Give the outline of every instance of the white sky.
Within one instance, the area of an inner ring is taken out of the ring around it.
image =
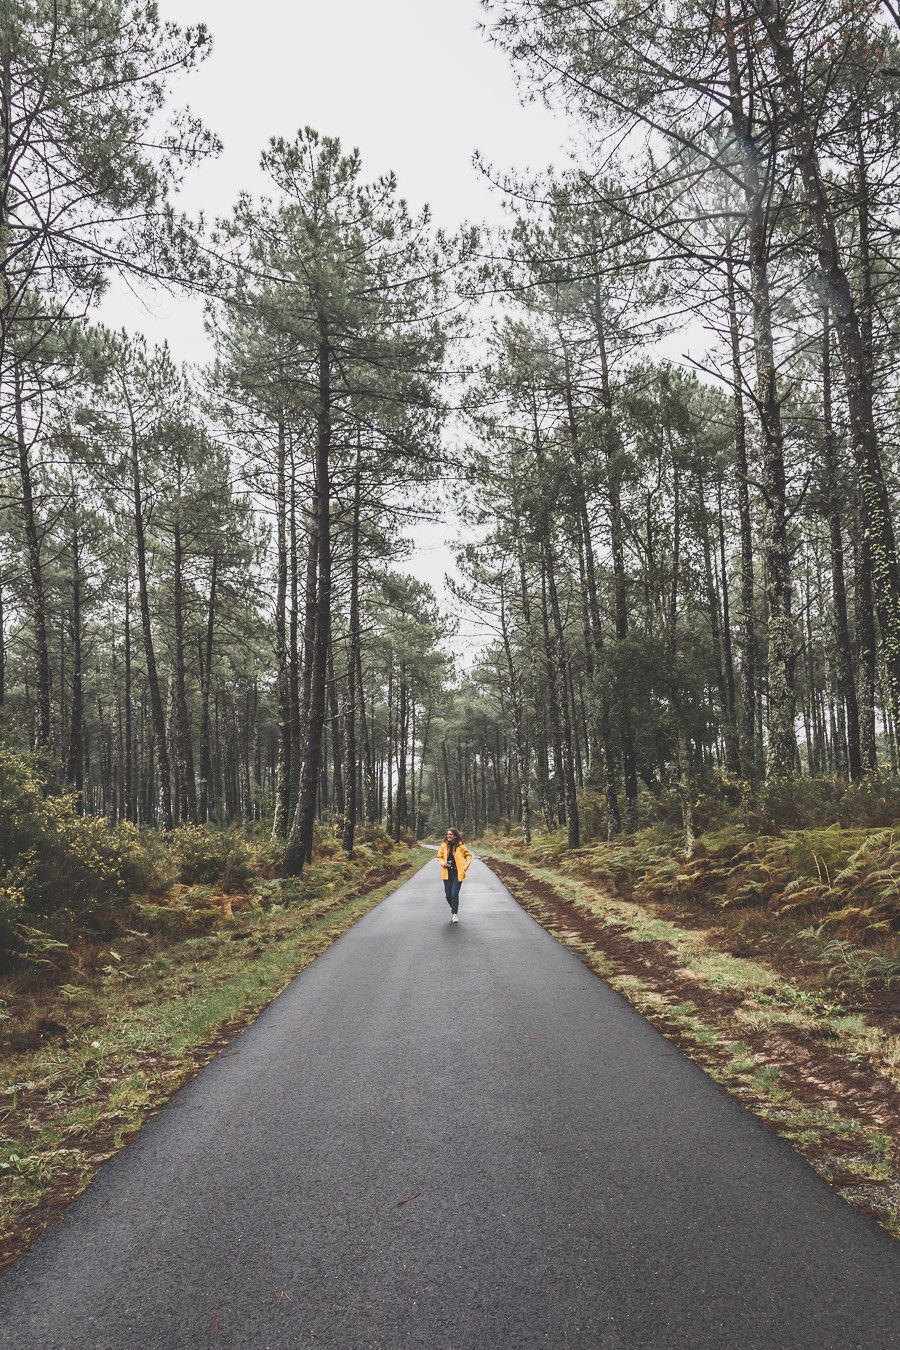
[[[508,59],[477,30],[481,15],[477,0],[219,0],[160,0],[161,14],[184,25],[206,22],[214,38],[211,58],[174,87],[175,102],[188,104],[223,141],[223,154],[193,171],[185,182],[179,204],[190,212],[204,211],[209,218],[227,213],[240,188],[259,188],[258,153],[272,134],[289,136],[306,124],[360,149],[367,177],[395,170],[401,191],[413,208],[430,202],[436,223],[452,230],[465,220],[500,222],[500,199],[471,163],[475,149],[499,169],[543,167],[563,159],[568,129],[539,104],[521,105]],[[110,325],[141,329],[154,341],[166,339],[178,358],[200,362],[210,355],[199,300],[132,292],[118,283],[104,300],[101,317]],[[416,555],[403,566],[439,589],[450,561],[444,528],[431,525],[415,531]]]

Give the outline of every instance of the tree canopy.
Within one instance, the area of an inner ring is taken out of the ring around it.
[[[897,24],[878,4],[679,0],[649,9],[630,0],[487,0],[486,35],[508,53],[526,94],[542,97],[579,131],[578,157],[530,180],[496,172],[509,226],[448,236],[408,206],[393,175],[370,179],[357,151],[308,128],[263,148],[263,192],[240,192],[221,221],[187,220],[172,203],[181,175],[218,145],[194,117],[170,111],[170,83],[209,52],[206,27],[182,29],[139,0],[20,0],[0,18],[2,173],[0,191],[0,698],[4,735],[44,756],[86,812],[153,826],[240,819],[270,831],[291,873],[310,861],[316,821],[332,825],[350,855],[360,823],[404,832],[513,823],[527,842],[535,819],[579,844],[586,809],[609,835],[633,830],[664,796],[677,800],[688,853],[693,847],[696,801],[709,784],[754,801],[803,777],[896,773],[900,682],[900,565],[896,548],[899,119],[896,115]],[[205,369],[182,367],[169,348],[102,327],[95,310],[109,277],[119,273],[203,293],[213,355]],[[410,523],[445,521],[456,535],[458,565],[441,596],[406,572]]]

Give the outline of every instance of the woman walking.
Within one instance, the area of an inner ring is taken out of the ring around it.
[[[458,829],[451,827],[438,849],[437,858],[441,866],[445,895],[451,911],[450,923],[457,923],[460,891],[461,884],[465,879],[468,868],[472,860],[472,854],[465,845]]]

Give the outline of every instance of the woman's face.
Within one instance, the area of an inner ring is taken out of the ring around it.
[[[453,843],[454,837],[452,830],[448,830],[445,837],[447,843]]]

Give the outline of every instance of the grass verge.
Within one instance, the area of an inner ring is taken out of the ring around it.
[[[428,850],[398,846],[384,859],[383,874],[356,891],[344,884],[312,887],[313,899],[237,911],[211,932],[171,942],[137,933],[111,944],[94,978],[45,991],[28,1016],[44,1038],[39,1045],[5,1055],[0,1065],[0,1270],[11,1263],[90,1181],[103,1161],[124,1145],[176,1090],[248,1023],[303,969],[359,919],[433,857]]]
[[[520,846],[513,852],[490,840],[479,851],[521,903],[552,935],[578,950],[584,961],[712,1076],[792,1144],[845,1199],[900,1237],[900,1038],[891,1022],[878,1023],[849,1009],[839,993],[816,984],[802,968],[796,977],[746,950],[746,929],[731,950],[721,925],[704,928],[695,915],[689,926],[661,908],[608,895],[593,878],[577,876],[571,856],[563,874],[557,866],[536,866]]]

